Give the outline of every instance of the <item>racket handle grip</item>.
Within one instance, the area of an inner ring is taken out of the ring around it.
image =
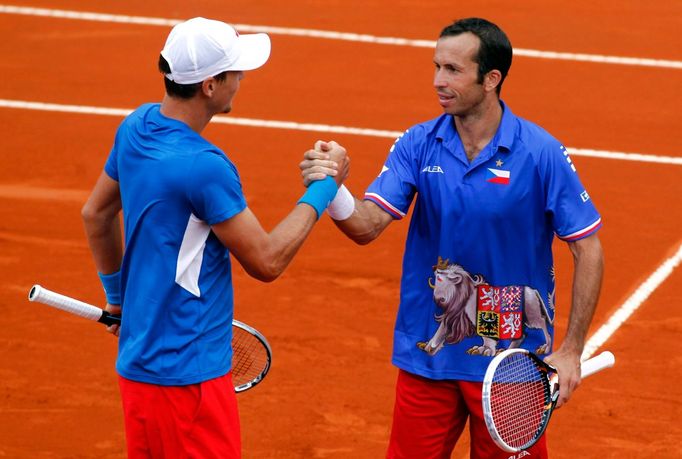
[[[614,366],[615,362],[615,355],[608,351],[606,351],[592,358],[585,361],[581,364],[581,377],[584,378],[604,369]]]
[[[29,301],[42,303],[87,319],[100,322],[107,325],[120,324],[121,320],[120,316],[114,315],[100,308],[49,290],[36,284],[31,289],[28,296]]]

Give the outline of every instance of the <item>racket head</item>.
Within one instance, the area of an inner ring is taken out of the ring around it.
[[[529,448],[539,440],[546,428],[559,395],[556,383],[556,370],[544,362],[534,354],[524,349],[509,349],[497,355],[489,364],[483,381],[482,399],[484,419],[491,437],[500,448],[508,452],[519,452]]]
[[[260,383],[267,374],[271,366],[272,354],[270,346],[266,339],[262,334],[252,327],[237,320],[233,320],[232,325],[232,348],[233,352],[232,363],[232,376],[234,388],[237,393],[245,391]]]

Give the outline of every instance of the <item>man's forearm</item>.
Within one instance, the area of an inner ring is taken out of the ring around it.
[[[123,250],[119,216],[118,214],[111,218],[84,217],[84,223],[87,239],[98,273],[109,274],[118,271],[121,265]]]
[[[337,227],[352,240],[358,244],[363,245],[367,244],[377,238],[388,225],[392,221],[392,217],[375,204],[369,201],[362,201],[354,197],[355,203],[355,207],[351,216],[347,219],[338,221],[333,220]]]
[[[269,260],[269,273],[266,280],[273,280],[281,275],[290,263],[305,241],[314,227],[316,220],[312,214],[306,210],[304,206],[297,205],[292,212],[273,229],[268,235],[269,243],[268,245],[269,249],[266,253],[265,260]]]

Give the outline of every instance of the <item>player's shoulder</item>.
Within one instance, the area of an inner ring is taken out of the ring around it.
[[[527,144],[541,146],[553,145],[559,142],[558,140],[544,128],[540,125],[534,122],[518,116],[516,116],[516,121],[518,128],[518,137]]]
[[[565,149],[560,141],[540,125],[521,117],[516,116],[515,121],[517,125],[516,135],[521,145],[536,161],[540,161],[548,156],[561,155]]]
[[[129,123],[135,122],[146,119],[149,115],[154,115],[159,112],[160,104],[156,103],[146,103],[139,106],[131,112],[125,117],[123,122],[124,124]]]
[[[201,148],[197,148],[193,153],[193,164],[192,168],[195,173],[199,173],[205,176],[224,175],[226,171],[235,175],[239,175],[237,169],[234,164],[222,150],[209,142],[205,141]]]
[[[132,135],[143,135],[147,133],[154,134],[156,129],[160,126],[165,125],[165,118],[160,112],[160,103],[146,103],[139,106],[127,115],[119,125],[119,132],[122,131]],[[152,137],[157,137],[153,135]]]

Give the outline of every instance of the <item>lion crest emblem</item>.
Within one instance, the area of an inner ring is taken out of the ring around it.
[[[539,292],[527,286],[494,287],[489,285],[481,275],[472,275],[461,266],[439,257],[438,263],[434,268],[435,284],[429,277],[429,284],[433,291],[434,302],[443,311],[435,316],[435,320],[439,323],[439,327],[428,342],[418,342],[417,346],[430,355],[434,355],[447,344],[454,344],[477,334],[482,340],[481,344],[468,348],[467,353],[474,355],[493,356],[505,349],[498,349],[498,344],[501,339],[510,340],[509,348],[518,348],[525,338],[524,328],[540,329],[544,336],[544,342],[534,352],[540,355],[550,353],[552,341],[549,331],[553,321]],[[554,307],[551,295],[549,306],[553,311]]]

